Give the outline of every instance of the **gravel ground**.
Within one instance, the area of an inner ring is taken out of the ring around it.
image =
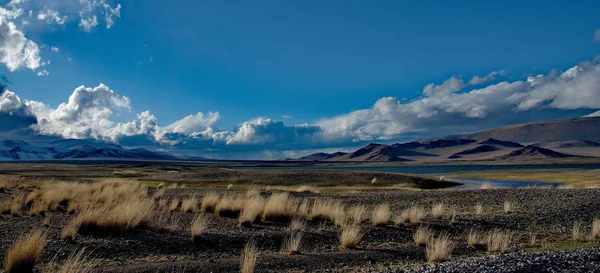
[[[596,247],[591,247],[555,252],[517,253],[513,253],[490,256],[462,261],[452,261],[436,264],[429,264],[405,269],[397,271],[388,271],[391,272],[494,272],[598,272],[600,269],[600,248]]]

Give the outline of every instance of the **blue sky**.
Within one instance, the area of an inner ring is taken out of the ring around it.
[[[575,117],[594,113],[600,109],[599,69],[596,57],[600,51],[599,1],[504,1],[500,3],[485,1],[187,1],[123,0],[48,0],[4,1],[0,16],[3,23],[0,54],[16,58],[1,61],[0,70],[12,83],[7,87],[39,122],[30,126],[35,132],[71,138],[91,138],[215,157],[261,158],[267,156],[296,155],[316,150],[348,150],[368,142],[389,142],[482,129],[500,125],[552,118]],[[14,52],[31,52],[10,44],[9,23],[29,41],[37,45],[39,61]],[[478,95],[477,90],[488,88],[512,88],[489,95]],[[79,89],[82,100],[69,103],[69,97],[82,85],[89,89]],[[153,117],[148,128],[138,115],[145,111]],[[427,95],[424,89],[429,84],[435,84],[439,90]],[[563,73],[572,68],[583,71],[572,77]],[[482,76],[480,84],[468,84],[474,76]],[[535,84],[526,77],[542,75]],[[507,101],[502,107],[493,103],[499,100]],[[196,115],[193,119],[181,120],[187,115]],[[97,24],[88,24],[95,15]],[[137,143],[139,137],[151,140]],[[577,66],[586,60],[590,65]],[[68,120],[59,116],[70,114]]]

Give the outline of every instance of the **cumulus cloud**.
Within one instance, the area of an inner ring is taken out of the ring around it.
[[[46,64],[40,55],[40,46],[26,35],[30,27],[37,31],[44,30],[46,25],[58,25],[64,28],[71,22],[77,22],[81,29],[88,32],[100,24],[97,16],[104,16],[104,22],[109,30],[115,25],[115,20],[120,18],[121,5],[112,0],[38,0],[34,1],[18,0],[12,0],[0,9],[0,60],[10,72],[23,68],[35,70]]]
[[[38,71],[36,75],[39,76],[47,76],[51,73],[49,71],[45,70],[40,70],[42,71]]]
[[[592,112],[586,116],[598,116],[600,112],[600,59],[585,61],[563,72],[555,71],[514,81],[504,81],[472,89],[458,77],[452,77],[439,84],[430,84],[423,88],[423,96],[411,101],[407,101],[394,97],[384,97],[377,100],[371,107],[320,120],[312,124],[291,125],[268,118],[255,118],[241,123],[232,130],[224,130],[218,127],[220,112],[198,112],[166,125],[161,125],[158,118],[149,111],[138,113],[134,121],[115,123],[112,118],[116,112],[131,110],[131,100],[102,84],[95,87],[81,86],[75,89],[67,101],[53,108],[41,102],[21,100],[14,92],[5,91],[0,98],[0,118],[10,118],[13,128],[26,125],[40,134],[72,138],[94,138],[130,146],[147,146],[168,151],[186,151],[191,153],[224,155],[239,152],[255,152],[268,150],[270,155],[282,155],[295,150],[312,150],[329,148],[356,147],[365,142],[378,141],[399,141],[430,134],[445,134],[477,130],[502,125],[551,118],[580,116]],[[18,123],[16,117],[24,117]]]
[[[507,73],[503,70],[499,70],[501,71],[493,71],[482,77],[477,75],[472,78],[471,79],[469,82],[470,85],[477,85],[482,84],[487,82],[492,81],[497,77],[495,76],[503,76]]]

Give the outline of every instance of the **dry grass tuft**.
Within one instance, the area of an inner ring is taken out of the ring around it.
[[[329,198],[327,199],[319,199],[314,201],[310,213],[310,219],[316,220],[323,219],[327,219],[331,221],[338,226],[342,226],[346,225],[346,216],[345,205],[341,201],[337,201],[333,199]]]
[[[595,240],[599,238],[600,234],[600,220],[599,218],[595,218],[593,222],[592,227],[591,240]]]
[[[201,204],[201,211],[204,212],[210,211],[214,211],[215,207],[218,203],[220,196],[217,194],[213,192],[209,192],[202,197]]]
[[[426,244],[427,244],[427,242],[431,240],[431,239],[434,235],[434,231],[427,227],[421,226],[414,232],[413,237],[414,241],[417,246],[422,246]]]
[[[163,185],[163,187],[157,187],[157,188],[154,193],[152,197],[155,200],[162,200],[164,197],[166,191],[165,187],[164,189],[164,184],[160,183]]]
[[[355,248],[361,240],[364,235],[362,231],[360,226],[354,225],[349,225],[343,227],[339,237],[340,241],[340,247],[343,248]]]
[[[32,272],[35,265],[40,258],[45,244],[46,244],[46,235],[41,231],[37,230],[18,238],[10,247],[6,253],[4,264],[4,270],[8,273]]]
[[[401,225],[406,223],[410,223],[414,225],[415,225],[421,222],[421,220],[425,218],[426,214],[425,210],[420,207],[414,206],[412,207],[401,212],[401,213],[395,220],[395,224],[397,225]]]
[[[289,193],[285,192],[279,193],[273,193],[267,198],[265,203],[263,212],[262,219],[266,221],[281,221],[285,222],[290,220],[295,216],[299,206],[300,206],[300,202],[294,198],[289,196]]]
[[[79,223],[76,221],[71,221],[64,226],[61,231],[61,239],[68,241],[73,241],[79,229]]]
[[[571,184],[562,184],[558,186],[557,189],[576,189],[577,187],[575,185]]]
[[[133,199],[131,200],[123,200],[119,203],[112,205],[106,205],[91,206],[81,212],[72,220],[74,225],[79,225],[78,232],[90,233],[99,232],[122,232],[132,230],[149,223],[154,215],[154,202],[150,199]]]
[[[21,210],[23,206],[24,195],[21,194],[13,198],[13,199],[11,202],[10,208],[10,212],[11,216],[16,216],[14,217],[22,216],[21,211]]]
[[[573,224],[572,235],[573,240],[578,241],[580,241],[584,239],[584,238],[580,222],[576,222]]]
[[[198,198],[195,196],[194,196],[190,198],[183,199],[181,206],[181,211],[184,212],[196,212],[198,208]]]
[[[479,204],[475,205],[475,215],[478,216],[484,215],[483,214],[483,208],[482,204]]]
[[[516,212],[516,206],[512,203],[508,201],[505,201],[503,205],[504,212],[507,213],[512,213]]]
[[[371,221],[374,226],[378,226],[387,224],[389,222],[391,215],[390,207],[387,203],[385,204],[381,204],[376,207],[375,208],[372,213],[371,217]]]
[[[257,259],[258,255],[258,250],[254,241],[254,240],[251,239],[246,245],[241,256],[241,267],[240,272],[243,273],[253,273]]]
[[[172,200],[171,201],[171,202],[169,206],[169,211],[177,211],[179,207],[180,201],[179,199],[174,199]]]
[[[218,202],[215,206],[215,213],[220,215],[231,216],[236,216],[242,209],[244,205],[244,201],[243,197],[236,195],[226,195],[221,197]]]
[[[433,219],[441,219],[444,215],[445,208],[445,204],[441,203],[434,205],[431,210]]]
[[[30,209],[29,214],[33,216],[41,215],[45,215],[45,211],[47,207],[48,206],[40,201],[36,201],[31,205]]]
[[[0,193],[2,193],[6,192],[6,191],[8,188],[8,183],[4,182],[0,182]]]
[[[440,262],[445,261],[449,259],[456,245],[456,244],[448,234],[443,234],[435,238],[431,239],[427,244],[425,251],[427,260],[430,262]]]
[[[300,250],[301,242],[303,234],[302,232],[293,232],[283,240],[282,248],[282,252],[288,253],[291,254],[299,254]]]
[[[25,202],[25,206],[26,206],[30,207],[33,203],[39,196],[39,192],[37,191],[31,191],[26,197]]]
[[[192,242],[196,244],[198,244],[202,241],[202,237],[205,232],[212,221],[210,217],[208,215],[202,214],[198,214],[194,219],[192,222],[191,227],[191,232]]]
[[[290,232],[302,232],[306,230],[307,226],[307,222],[303,219],[299,217],[294,217],[290,224]]]
[[[250,225],[254,223],[257,219],[263,212],[265,206],[266,200],[262,196],[258,195],[257,196],[249,197],[244,201],[244,205],[239,216],[238,221],[238,225]]]
[[[514,243],[513,236],[511,233],[498,230],[494,230],[487,235],[486,242],[486,247],[489,252],[497,252],[504,253],[510,251],[514,247]]]
[[[348,207],[347,212],[346,210],[347,223],[351,225],[359,225],[364,221],[367,214],[367,209],[365,206],[361,205],[355,205],[357,206],[352,206]]]
[[[304,185],[300,185],[296,190],[296,192],[305,193],[318,193],[319,191],[313,187],[312,186]]]
[[[473,247],[482,247],[486,245],[486,239],[485,234],[474,229],[472,229],[468,232],[467,237],[467,242],[468,246]]]
[[[491,189],[495,189],[495,187],[491,185],[492,184],[485,182],[487,183],[483,183],[480,188],[480,189],[485,190]]]
[[[67,260],[63,262],[61,266],[56,266],[57,262],[51,261],[49,267],[43,272],[50,273],[85,273],[92,272],[93,268],[93,262],[88,260],[84,254],[85,247],[80,250],[75,250],[68,256]]]

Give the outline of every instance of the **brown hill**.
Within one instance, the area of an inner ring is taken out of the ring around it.
[[[527,159],[550,158],[557,158],[574,157],[574,155],[565,154],[548,149],[530,145],[525,147],[514,151],[508,154],[501,157],[503,159],[508,159],[512,160],[517,159]]]
[[[538,142],[542,143],[563,141],[582,140],[596,142],[600,142],[600,117],[586,117],[584,118],[564,119],[544,121],[524,124],[505,126],[473,133],[453,135],[442,137],[442,139],[470,139],[482,141],[490,138],[519,143],[533,143]]]

